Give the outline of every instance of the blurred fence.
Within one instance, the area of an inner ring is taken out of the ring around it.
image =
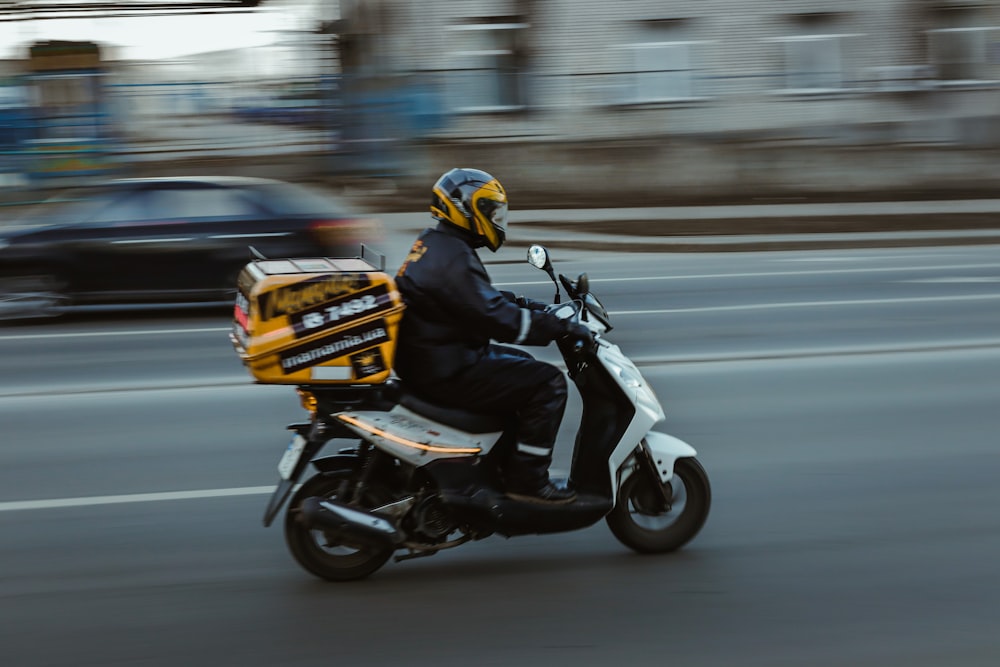
[[[59,146],[59,158],[72,161],[80,169],[48,166],[40,160],[42,115],[28,106],[14,104],[0,110],[6,131],[0,136],[4,167],[0,168],[0,203],[99,175],[141,173],[155,165],[180,169],[212,164],[222,171],[238,167],[238,160],[281,163],[281,157],[308,159],[311,170],[319,175],[347,174],[378,177],[403,177],[412,160],[406,148],[416,138],[443,126],[443,107],[432,85],[412,77],[362,77],[324,76],[295,79],[230,79],[133,82],[109,74],[101,98],[101,123],[108,131],[82,132],[72,148],[63,141]],[[100,161],[102,169],[83,170],[87,157]]]
[[[118,174],[245,173],[295,179],[352,176],[426,181],[440,170],[462,161],[491,162],[520,188],[572,188],[595,198],[611,188],[606,175],[608,168],[628,172],[636,195],[745,192],[846,191],[872,186],[897,191],[909,188],[993,187],[981,166],[988,150],[1000,146],[996,87],[941,87],[925,77],[901,82],[874,75],[840,79],[841,89],[806,95],[782,92],[788,72],[767,72],[713,76],[698,71],[680,88],[654,88],[662,94],[690,96],[653,100],[633,71],[580,74],[506,73],[466,70],[390,76],[313,76],[253,79],[233,77],[140,81],[143,72],[107,76],[107,141],[99,145],[77,146],[76,160],[99,154],[108,157],[108,171]],[[0,173],[0,204],[63,181],[35,176],[31,156],[8,140]],[[32,120],[7,107],[8,125],[30,135]],[[899,149],[914,146],[921,153],[904,156]]]

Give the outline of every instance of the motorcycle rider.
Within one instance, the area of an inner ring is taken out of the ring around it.
[[[569,503],[575,499],[575,491],[552,484],[547,473],[567,399],[567,383],[562,370],[517,348],[494,344],[491,340],[522,345],[546,345],[562,336],[593,344],[591,330],[578,323],[565,321],[545,311],[545,304],[495,289],[475,249],[484,247],[495,253],[505,241],[508,206],[506,192],[496,177],[478,169],[458,168],[443,174],[433,186],[430,211],[437,225],[422,231],[397,273],[396,284],[406,305],[398,339],[394,369],[407,386],[430,401],[475,412],[517,416],[517,445],[502,470],[507,496],[532,502]]]

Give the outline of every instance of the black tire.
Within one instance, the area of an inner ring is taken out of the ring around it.
[[[697,535],[707,519],[711,503],[711,491],[707,473],[695,458],[683,458],[676,461],[670,483],[673,499],[672,507],[667,511],[660,491],[656,489],[650,475],[645,470],[637,470],[627,479],[620,490],[615,507],[605,519],[610,529],[621,543],[639,553],[665,553],[679,549]]]
[[[44,268],[20,275],[16,274],[0,276],[0,319],[26,319],[49,318],[61,315],[65,306],[69,305],[71,301],[67,293],[68,283],[57,270]]]
[[[298,508],[304,499],[315,496],[336,500],[341,487],[353,477],[353,471],[345,470],[329,473],[317,474],[304,483],[291,499],[285,519],[284,529],[286,542],[295,560],[307,571],[328,581],[347,581],[365,578],[383,566],[395,550],[390,547],[354,546],[327,543],[327,538],[322,530],[307,528],[298,518]],[[390,500],[371,487],[363,499],[362,505],[369,508],[384,504]]]

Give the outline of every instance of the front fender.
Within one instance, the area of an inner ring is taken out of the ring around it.
[[[650,431],[644,438],[641,445],[649,455],[649,459],[654,466],[662,483],[668,482],[672,477],[674,464],[678,459],[683,458],[695,457],[697,453],[693,447],[680,439],[663,433]]]
[[[360,466],[360,459],[354,454],[337,454],[313,459],[309,462],[321,473],[327,473],[345,470],[356,471]],[[265,527],[270,526],[276,516],[291,494],[298,478],[297,474],[293,479],[281,480],[272,495],[265,511],[263,522]],[[291,426],[290,430],[299,430]]]

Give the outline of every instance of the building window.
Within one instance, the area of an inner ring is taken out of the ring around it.
[[[843,91],[848,88],[844,71],[842,48],[844,40],[848,35],[834,35],[801,35],[778,38],[774,40],[780,44],[783,58],[782,81],[781,90],[788,93],[823,93]]]
[[[630,46],[633,62],[633,72],[630,101],[637,103],[676,102],[696,99],[695,68],[693,64],[693,42],[648,42],[635,44]]]
[[[625,60],[626,77],[621,81],[621,96],[626,104],[677,103],[699,99],[704,92],[700,90],[698,49],[703,42],[694,40],[699,36],[697,22],[689,18],[671,18],[648,19],[629,24],[633,37],[623,50],[628,54]]]
[[[936,69],[938,79],[942,82],[956,84],[993,82],[997,78],[996,65],[1000,63],[1000,29],[993,27],[976,27],[974,28],[949,28],[928,30],[928,38],[931,60]]]
[[[457,49],[452,53],[454,64],[448,76],[448,87],[451,106],[454,111],[466,113],[514,111],[527,107],[526,85],[527,81],[524,43],[529,24],[516,22],[457,25],[452,30],[453,42]]]

